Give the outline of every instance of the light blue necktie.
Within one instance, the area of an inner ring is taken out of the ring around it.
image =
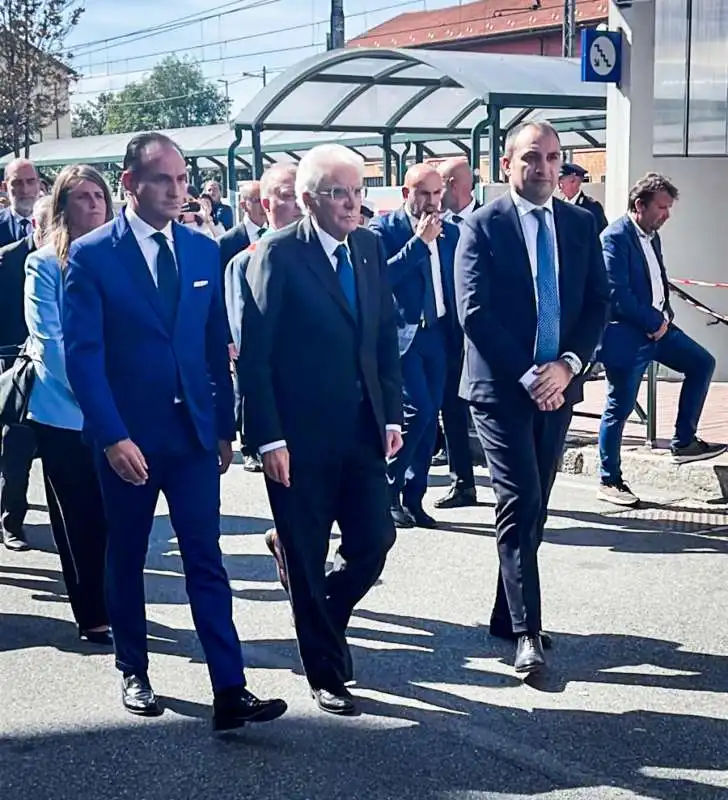
[[[358,309],[356,284],[354,271],[347,247],[341,243],[336,249],[334,253],[337,261],[337,267],[336,271],[342,291],[351,309],[354,318],[358,319]]]
[[[537,246],[537,274],[536,281],[538,304],[535,362],[539,365],[557,360],[559,356],[560,334],[560,305],[553,239],[546,220],[547,210],[543,208],[537,208],[532,211],[538,221]]]

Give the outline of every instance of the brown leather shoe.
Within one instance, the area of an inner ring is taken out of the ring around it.
[[[265,543],[276,562],[279,580],[285,591],[289,593],[289,586],[286,568],[283,548],[277,533],[276,529],[270,529],[265,534]]]

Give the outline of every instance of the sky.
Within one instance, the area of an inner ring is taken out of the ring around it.
[[[174,53],[197,60],[208,78],[214,81],[227,81],[233,116],[252,98],[262,85],[261,71],[264,65],[272,78],[301,60],[324,50],[330,15],[330,0],[176,0],[172,4],[156,0],[86,0],[86,10],[67,42],[74,55],[72,66],[83,76],[73,90],[72,105],[92,100],[102,91],[121,89],[130,82],[141,79],[161,59]],[[458,0],[344,0],[347,38],[351,38],[401,13],[458,5]],[[195,19],[194,23],[132,42],[114,41],[115,37],[190,17]]]

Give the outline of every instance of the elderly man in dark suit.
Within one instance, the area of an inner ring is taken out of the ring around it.
[[[260,181],[245,181],[240,186],[240,206],[243,211],[243,218],[239,224],[231,228],[220,238],[219,243],[221,271],[221,278],[224,282],[224,274],[228,263],[236,255],[245,250],[253,243],[260,239],[265,230],[266,222],[265,212],[261,203],[260,186]]]
[[[582,374],[604,331],[608,306],[608,286],[600,244],[591,214],[553,197],[561,162],[560,140],[555,130],[546,123],[524,123],[509,131],[501,164],[510,184],[510,192],[474,213],[463,226],[454,268],[459,315],[465,334],[465,358],[461,391],[471,405],[475,425],[487,459],[496,500],[496,530],[500,566],[495,603],[490,622],[491,635],[517,640],[514,669],[519,673],[535,672],[545,664],[542,636],[540,583],[537,555],[547,517],[548,502],[574,404],[582,400]]]
[[[634,408],[644,371],[652,360],[686,376],[681,391],[675,430],[671,446],[672,458],[677,463],[704,460],[723,453],[727,446],[705,442],[695,436],[715,366],[715,359],[704,347],[689,337],[674,323],[659,231],[670,216],[678,191],[669,179],[656,173],[648,173],[631,188],[628,203],[628,212],[613,223],[602,233],[604,256],[611,292],[611,319],[597,357],[604,364],[607,381],[607,404],[601,420],[599,439],[601,467],[600,498],[616,505],[633,506],[640,502],[622,478],[620,452],[624,424]]]
[[[588,196],[582,189],[582,185],[588,174],[586,169],[577,164],[569,162],[564,162],[560,170],[559,187],[565,199],[569,202],[591,213],[595,221],[597,233],[601,233],[608,224],[604,210],[600,202]]]
[[[240,371],[245,399],[246,435],[260,448],[272,511],[281,547],[276,549],[280,572],[286,572],[302,663],[319,709],[334,714],[352,714],[357,707],[345,684],[353,678],[353,667],[345,635],[351,613],[379,576],[396,535],[389,512],[385,458],[395,455],[401,444],[402,398],[394,307],[381,246],[375,234],[359,226],[364,174],[363,160],[341,145],[324,145],[312,149],[301,159],[296,178],[296,195],[307,215],[298,223],[264,237],[248,267]],[[342,538],[330,572],[325,574],[332,523],[338,522]]]
[[[10,207],[6,209],[0,209],[0,247],[24,239],[32,233],[32,214],[34,204],[39,197],[40,185],[38,174],[32,162],[23,158],[18,158],[10,162],[5,168],[5,179],[10,200]]]
[[[50,197],[46,196],[36,202],[31,213],[33,225],[29,236],[0,248],[0,372],[12,365],[19,349],[28,336],[24,312],[25,263],[27,256],[43,245],[50,229]],[[10,550],[20,551],[28,549],[23,524],[28,507],[27,498],[30,471],[36,447],[32,429],[24,425],[12,425],[3,430],[0,446],[0,532],[5,547]]]

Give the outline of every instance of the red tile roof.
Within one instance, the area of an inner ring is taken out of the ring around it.
[[[464,5],[454,6],[438,10],[403,13],[349,41],[347,47],[416,47],[523,33],[562,26],[564,0],[541,0],[541,9],[533,9],[534,0],[479,0]],[[577,26],[606,20],[608,16],[608,0],[577,0],[576,20]]]

